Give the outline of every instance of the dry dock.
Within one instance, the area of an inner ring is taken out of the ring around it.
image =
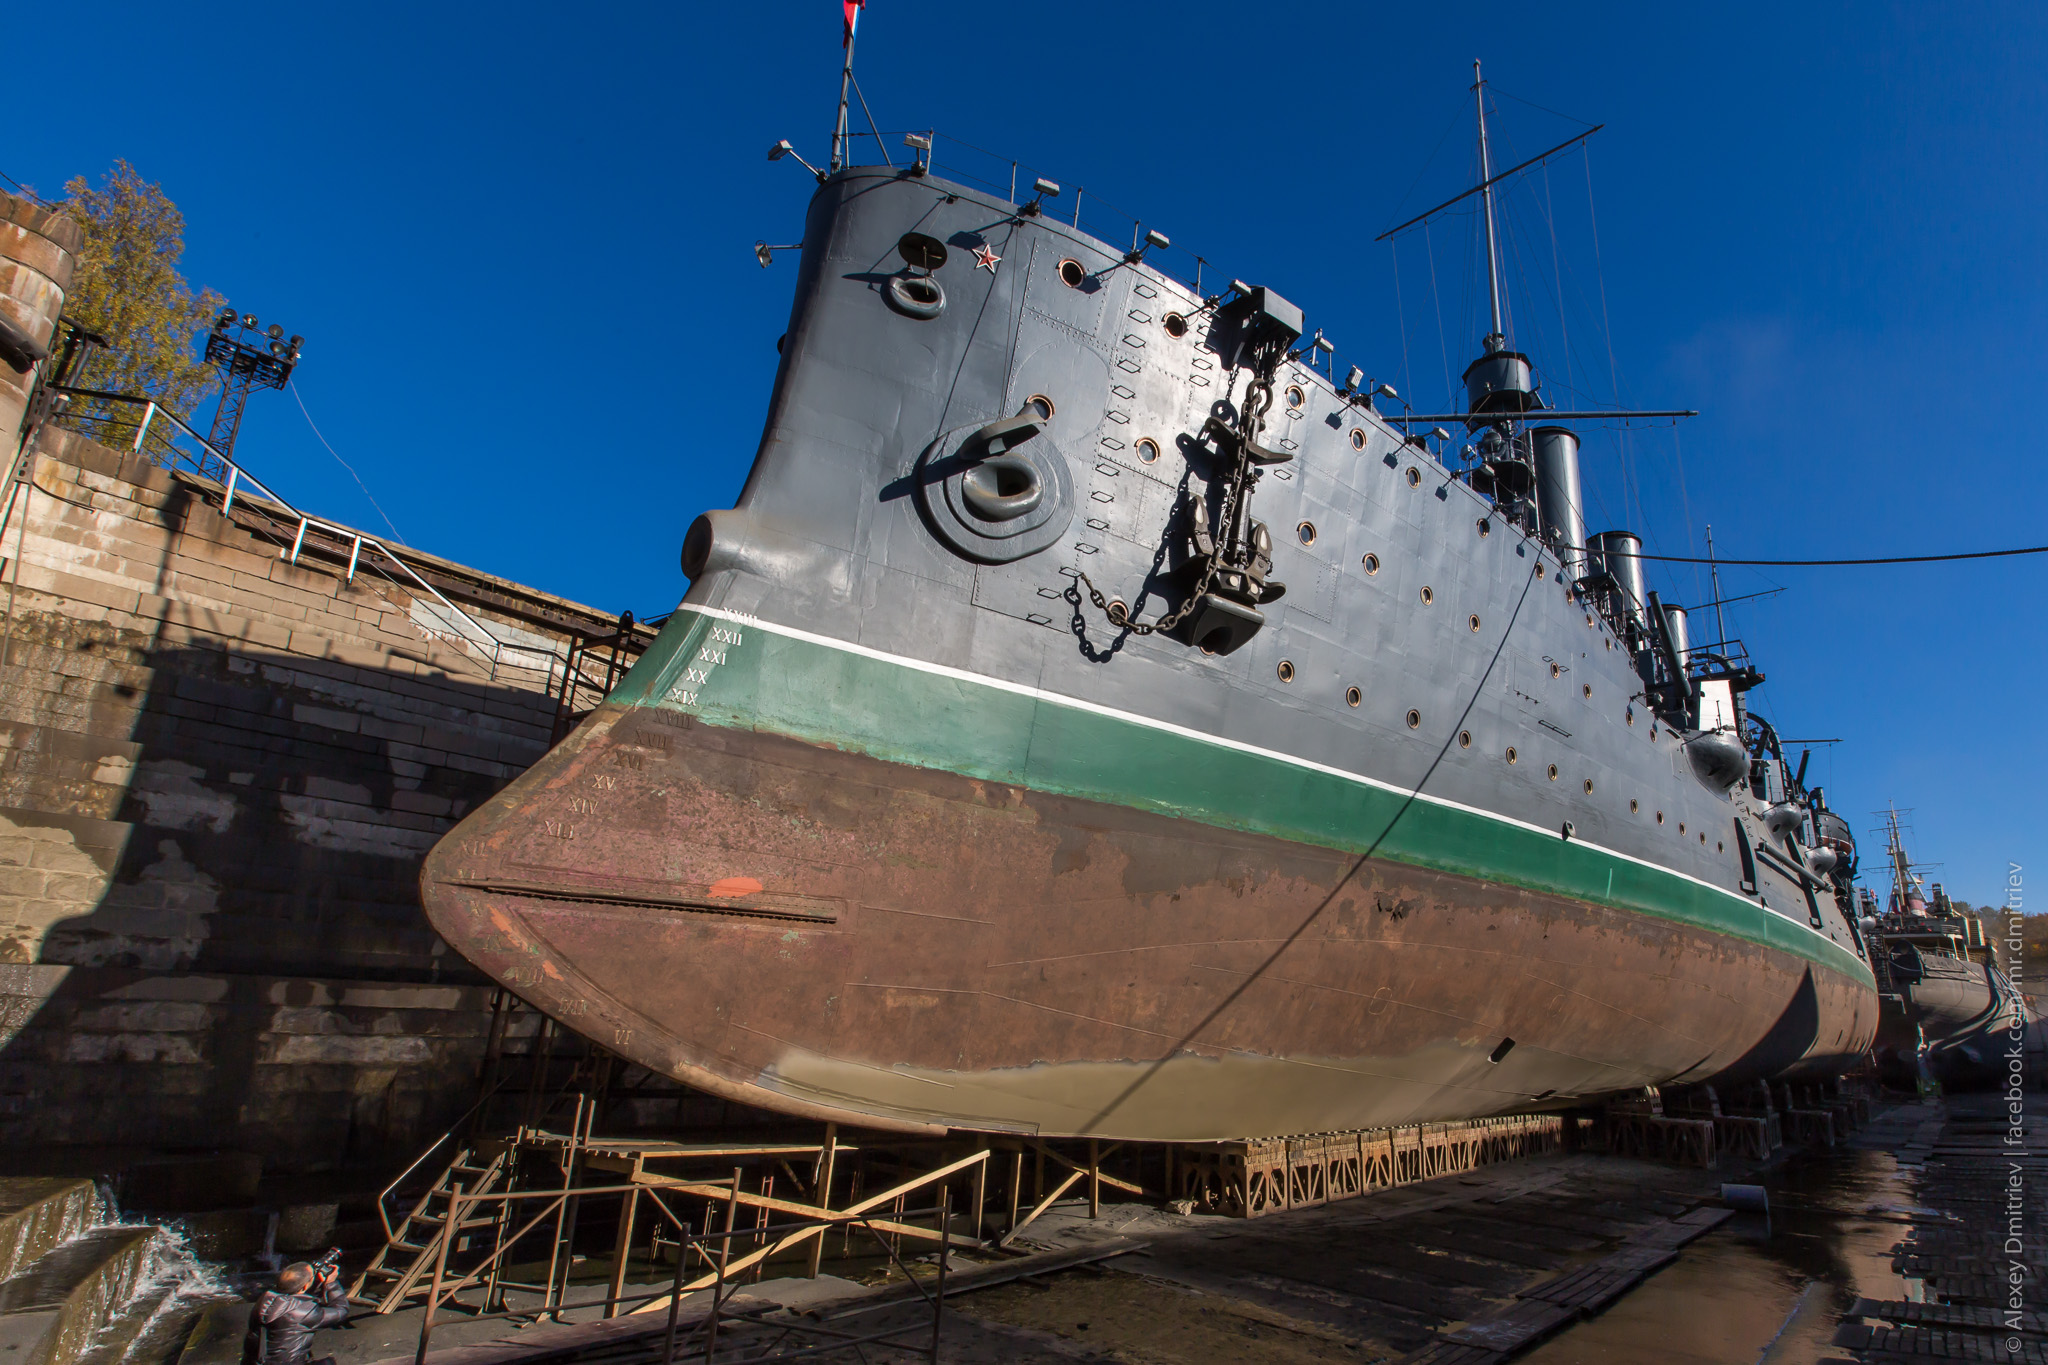
[[[1533,1157],[1257,1219],[1179,1212],[1147,1202],[1059,1205],[1015,1243],[1017,1261],[958,1251],[939,1338],[940,1359],[958,1362],[1408,1362],[1446,1365],[1742,1362],[2040,1361],[2048,1358],[2048,1323],[2031,1299],[2042,1269],[2038,1175],[2048,1160],[2048,1134],[2027,1123],[2010,1147],[2001,1100],[1970,1098],[1881,1104],[1867,1126],[1833,1145],[1782,1152],[1766,1163],[1723,1156],[1711,1170],[1584,1152]],[[828,1261],[823,1279],[775,1278],[736,1286],[721,1340],[723,1352],[821,1345],[805,1328],[896,1328],[921,1346],[930,1336],[931,1313],[899,1277]],[[429,1357],[441,1365],[633,1365],[663,1358],[663,1317],[595,1322],[515,1329],[503,1321],[448,1320]],[[325,1340],[345,1363],[410,1360],[417,1339],[418,1309],[407,1309]],[[1771,1190],[1770,1220],[1724,1207],[1721,1183],[1756,1181]],[[229,1365],[232,1332],[199,1333],[179,1365]],[[2009,1255],[2004,1241],[2015,1167],[2021,1178],[2022,1251]],[[685,1303],[679,1339],[687,1344],[707,1305],[702,1294]],[[2014,1261],[2024,1279],[2022,1309],[2008,1317]],[[869,1360],[925,1356],[870,1348]]]

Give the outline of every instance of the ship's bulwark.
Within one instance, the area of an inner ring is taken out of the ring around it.
[[[529,999],[630,1058],[712,1092],[771,1109],[885,1127],[958,1127],[1185,1141],[1476,1117],[1649,1084],[1806,1065],[1839,1069],[1868,1046],[1875,1023],[1868,983],[1796,938],[1772,942],[1776,916],[1715,924],[1731,898],[1709,890],[1696,906],[1674,892],[1664,914],[1534,887],[1565,884],[1593,851],[1490,820],[1491,838],[1459,833],[1438,807],[1408,806],[1386,834],[1385,792],[1338,789],[1307,769],[1256,783],[1273,809],[1224,817],[1203,782],[1243,756],[1195,752],[1154,730],[1129,742],[1157,747],[1150,764],[1094,733],[1094,778],[1056,757],[1062,708],[1031,704],[1023,735],[983,734],[991,753],[1012,745],[1014,774],[907,764],[860,742],[830,747],[722,711],[716,697],[829,694],[833,712],[901,724],[856,672],[823,672],[786,648],[766,674],[735,665],[762,654],[758,635],[679,708],[674,684],[724,626],[685,610],[618,699],[436,849],[422,879],[430,916],[451,944]],[[949,725],[1016,730],[963,684],[950,717],[923,697],[925,752]],[[1326,812],[1335,835],[1280,837],[1315,817],[1295,804]],[[1099,779],[1129,785],[1116,801],[1072,794]],[[1685,884],[1663,873],[1608,902]],[[1185,790],[1143,791],[1147,767]]]

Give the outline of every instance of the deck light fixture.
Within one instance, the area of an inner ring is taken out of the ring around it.
[[[1035,178],[1033,186],[1034,198],[1019,211],[1024,216],[1038,216],[1042,211],[1042,200],[1051,197],[1058,197],[1062,189],[1057,183],[1043,177]]]
[[[1156,230],[1147,230],[1141,243],[1126,253],[1125,260],[1131,264],[1141,261],[1146,250],[1155,248],[1163,250],[1170,248],[1170,239],[1164,234]]]
[[[904,145],[913,151],[914,157],[911,174],[917,176],[926,174],[928,167],[928,160],[932,144],[932,134],[908,133],[904,138]]]
[[[779,245],[772,245],[758,239],[753,250],[760,265],[765,269],[771,265],[774,251],[799,250],[803,243]]]
[[[789,140],[783,139],[771,146],[767,153],[767,160],[776,162],[786,156],[794,159],[815,177],[821,183],[827,178],[825,172],[818,170],[798,154]]]

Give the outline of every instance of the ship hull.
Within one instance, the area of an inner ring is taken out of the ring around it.
[[[1058,701],[685,610],[610,704],[434,850],[422,877],[428,914],[458,951],[521,995],[628,1058],[708,1091],[768,1109],[890,1128],[959,1128],[1154,1140],[1196,1140],[1453,1120],[1549,1106],[1645,1085],[1847,1067],[1869,1046],[1877,1015],[1869,981],[1810,934],[1749,903],[1588,845],[1302,763],[1275,768],[1268,757]]]

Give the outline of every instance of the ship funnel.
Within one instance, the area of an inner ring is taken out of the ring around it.
[[[1644,604],[1648,598],[1641,558],[1641,538],[1624,531],[1607,531],[1596,537],[1601,566],[1616,583],[1620,600],[1617,604],[1618,611],[1640,626],[1644,621]]]
[[[1532,439],[1539,521],[1544,534],[1551,540],[1569,579],[1574,581],[1587,575],[1585,529],[1579,463],[1579,437],[1567,428],[1546,426],[1534,429]]]
[[[1690,654],[1689,617],[1686,608],[1667,606],[1664,610],[1667,626],[1667,631],[1674,655],[1682,671],[1689,666]]]

